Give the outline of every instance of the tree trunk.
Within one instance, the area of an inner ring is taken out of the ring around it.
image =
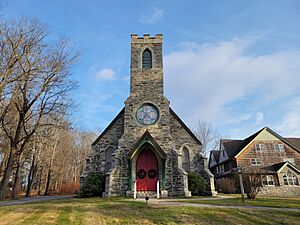
[[[52,162],[51,161],[49,166],[47,179],[45,192],[44,195],[49,195],[50,184],[51,176],[51,166]]]
[[[35,158],[35,154],[34,152],[31,165],[30,170],[28,176],[28,181],[26,191],[26,197],[30,197],[31,188],[32,188],[33,179],[35,175],[36,171]]]
[[[15,161],[13,152],[14,147],[12,146],[11,146],[9,158],[7,163],[6,168],[5,168],[3,177],[0,183],[0,200],[3,200],[5,198],[7,189],[9,182],[9,180],[11,176],[13,169],[14,161]]]
[[[39,177],[38,180],[38,191],[37,195],[41,195],[42,183],[42,177],[43,171],[43,167],[41,167],[41,170],[38,177]]]
[[[13,199],[18,199],[18,195],[19,179],[20,163],[20,159],[19,159],[18,158],[16,165],[17,163],[16,171],[14,179],[13,187],[12,188],[12,195]],[[20,158],[20,155],[19,157]]]

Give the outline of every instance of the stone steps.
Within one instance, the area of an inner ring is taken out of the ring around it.
[[[137,198],[143,198],[147,197],[152,198],[157,198],[157,192],[155,191],[138,191],[137,194]]]

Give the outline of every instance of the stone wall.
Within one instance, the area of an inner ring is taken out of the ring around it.
[[[208,159],[200,153],[202,145],[197,141],[192,136],[182,124],[183,122],[178,120],[172,112],[170,121],[171,123],[170,129],[171,127],[171,134],[173,138],[177,155],[178,155],[178,167],[183,170],[182,167],[182,150],[184,146],[189,150],[190,160],[190,171],[194,171],[198,173],[204,177],[208,185],[208,192],[214,192],[214,178],[213,174],[209,171],[208,166]]]
[[[165,180],[165,188],[171,196],[189,195],[187,180],[187,174],[182,168],[180,161],[182,147],[186,146],[190,149],[191,170],[197,171],[206,177],[210,177],[207,167],[207,162],[206,158],[197,154],[200,150],[201,146],[187,131],[178,120],[171,115],[169,106],[169,102],[163,93],[163,72],[162,49],[162,35],[156,35],[154,38],[147,35],[140,37],[132,34],[131,43],[130,89],[130,95],[125,102],[125,107],[123,112],[116,120],[112,126],[108,128],[105,134],[100,136],[93,148],[93,153],[91,156],[91,163],[88,164],[89,170],[103,171],[105,167],[105,151],[109,146],[113,146],[114,148],[112,169],[107,173],[106,182],[106,196],[117,196],[124,195],[133,188],[130,184],[130,162],[127,154],[136,147],[136,144],[146,131],[151,135],[166,155],[164,174]],[[136,112],[144,103],[150,103],[156,106],[159,110],[159,120],[154,124],[145,126],[140,124],[136,119]],[[147,69],[142,68],[141,58],[143,51],[148,48],[152,53],[152,62],[153,68]]]
[[[92,147],[92,150],[90,155],[87,160],[86,167],[82,175],[84,177],[90,172],[100,172],[105,173],[105,163],[105,159],[106,151],[109,147],[113,147],[114,151],[112,155],[112,164],[114,164],[115,156],[114,158],[115,151],[118,147],[118,141],[121,137],[124,131],[124,110],[122,110],[116,117],[108,127],[97,139]]]
[[[287,197],[300,196],[300,186],[264,186],[260,192],[259,192],[258,196],[270,196],[283,197]]]

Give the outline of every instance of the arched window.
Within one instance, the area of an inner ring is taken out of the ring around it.
[[[143,52],[142,57],[142,68],[148,69],[152,68],[152,55],[150,50],[148,49],[147,49]]]
[[[112,163],[112,157],[113,149],[114,148],[110,147],[106,150],[106,158],[105,156],[106,164],[105,171],[107,172],[111,169]]]
[[[187,172],[189,172],[190,168],[190,163],[189,150],[185,147],[183,148],[182,159],[182,168]]]

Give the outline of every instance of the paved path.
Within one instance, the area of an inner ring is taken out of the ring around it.
[[[150,204],[165,206],[188,206],[206,208],[221,208],[240,209],[249,209],[268,210],[274,210],[279,211],[277,210],[291,211],[295,211],[300,213],[300,208],[278,208],[274,207],[254,206],[228,206],[220,205],[204,204],[198,203],[182,202],[179,201],[185,201],[188,199],[151,199],[147,202]],[[199,198],[199,200],[215,200],[220,198]],[[137,198],[139,199],[133,200],[136,201],[145,202],[145,200],[141,198]],[[198,200],[197,198],[193,198],[192,200]]]
[[[28,203],[40,201],[46,200],[50,200],[63,199],[76,197],[73,195],[61,195],[59,196],[45,196],[27,197],[16,200],[10,200],[0,201],[0,207],[3,206],[7,206],[23,204]]]

